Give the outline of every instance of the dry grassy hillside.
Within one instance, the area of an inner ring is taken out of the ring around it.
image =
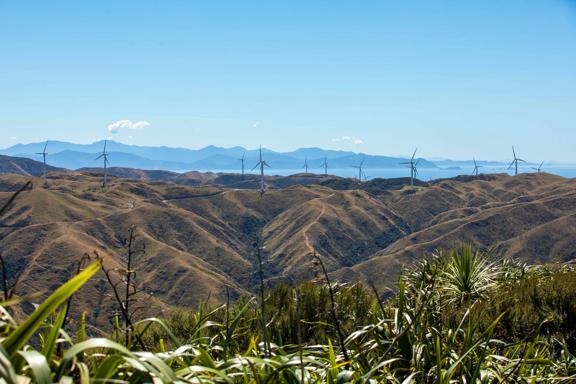
[[[576,181],[546,174],[506,175],[485,175],[437,181],[412,188],[389,189],[384,181],[370,183],[366,190],[345,189],[341,186],[296,185],[270,191],[261,198],[257,191],[244,189],[188,186],[171,183],[113,179],[106,192],[101,190],[99,176],[79,173],[52,174],[48,188],[41,188],[41,180],[35,179],[36,187],[20,196],[0,222],[0,248],[13,274],[24,271],[17,292],[20,296],[38,290],[48,292],[75,273],[77,263],[85,253],[102,255],[108,268],[117,268],[125,252],[122,242],[132,224],[136,226],[138,238],[146,244],[146,253],[138,261],[137,279],[146,289],[143,301],[150,314],[159,315],[158,310],[195,305],[202,300],[225,301],[227,286],[233,297],[255,288],[255,241],[260,240],[263,247],[266,273],[269,282],[309,279],[316,273],[312,258],[314,248],[321,255],[334,277],[345,280],[365,279],[381,287],[392,282],[405,263],[422,254],[461,241],[468,241],[484,247],[494,247],[501,256],[543,261],[560,257],[566,260],[574,257],[576,221]],[[103,275],[83,289],[76,300],[84,308],[96,308],[88,315],[91,322],[103,326],[111,320],[114,304]],[[29,178],[13,175],[0,175],[0,203]]]
[[[29,176],[39,176],[43,174],[44,170],[44,166],[42,162],[26,158],[0,155],[0,174],[7,173]],[[45,169],[49,172],[64,172],[64,169],[47,165]]]

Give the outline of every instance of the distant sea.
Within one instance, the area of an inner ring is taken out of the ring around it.
[[[436,179],[449,178],[461,175],[473,175],[473,167],[465,167],[461,166],[459,169],[447,168],[423,168],[419,169],[418,179],[425,181]],[[368,168],[365,172],[367,179],[382,178],[387,178],[410,177],[409,169],[395,168],[372,169]],[[552,165],[550,166],[541,168],[543,172],[554,174],[568,178],[576,178],[576,165]],[[357,177],[358,173],[357,169],[352,168],[329,169],[329,174],[344,177]],[[276,169],[266,169],[266,175],[274,175],[285,176],[304,172],[304,169]],[[494,167],[484,166],[479,172],[488,174],[493,173],[504,173],[513,174],[513,170],[508,170],[504,167]],[[240,173],[239,171],[231,170],[196,170],[202,172]],[[519,167],[519,173],[532,173],[537,172],[530,167]],[[309,169],[309,173],[323,174],[323,169]],[[254,170],[246,173],[255,174]],[[183,170],[179,170],[176,172],[188,172]]]

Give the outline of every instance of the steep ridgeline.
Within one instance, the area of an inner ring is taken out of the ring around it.
[[[44,170],[44,166],[42,162],[33,160],[28,158],[7,156],[0,155],[0,174],[8,173],[9,174],[16,174],[28,176],[39,176],[43,174]],[[46,167],[46,172],[62,172],[66,170],[48,165]]]
[[[102,255],[108,268],[118,268],[125,251],[121,244],[131,225],[137,225],[137,237],[146,243],[146,253],[137,260],[137,280],[146,292],[149,314],[159,315],[160,310],[195,305],[203,300],[225,301],[227,286],[233,297],[254,289],[256,279],[255,240],[260,239],[268,282],[291,281],[313,278],[317,268],[312,260],[314,250],[319,253],[334,277],[346,281],[361,279],[375,284],[381,289],[395,280],[403,265],[424,254],[460,241],[468,241],[483,247],[493,247],[500,256],[540,262],[561,258],[567,261],[576,255],[576,181],[546,174],[488,175],[441,180],[413,188],[388,189],[387,181],[376,181],[357,189],[341,181],[306,186],[296,185],[269,191],[261,198],[257,191],[244,189],[188,186],[171,183],[113,179],[105,193],[100,188],[100,177],[84,173],[52,174],[48,188],[40,188],[41,182],[36,178],[35,188],[21,195],[0,222],[0,248],[12,274],[23,271],[17,294],[52,290],[74,273],[76,263],[85,253]],[[90,322],[103,326],[111,321],[114,305],[104,276],[99,276],[80,292],[76,308],[89,309]],[[1,175],[0,183],[0,205],[28,178],[16,175]]]

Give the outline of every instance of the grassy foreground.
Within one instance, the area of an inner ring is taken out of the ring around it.
[[[69,298],[102,267],[97,263],[90,265],[46,299],[26,320],[17,324],[10,315],[11,301],[3,302],[0,308],[0,383],[105,382],[276,383],[500,383],[567,382],[576,381],[576,269],[567,265],[529,267],[503,262],[491,262],[489,256],[468,246],[464,247],[423,259],[402,275],[393,291],[385,300],[380,300],[376,292],[359,284],[349,285],[306,283],[296,287],[279,286],[266,292],[265,317],[256,298],[242,298],[234,303],[217,307],[202,306],[195,311],[180,311],[165,319],[146,319],[134,323],[132,331],[119,320],[108,338],[88,338],[83,321],[75,330],[65,326]],[[262,327],[262,318],[268,319]]]

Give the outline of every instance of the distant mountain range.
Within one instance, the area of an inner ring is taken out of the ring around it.
[[[244,154],[246,170],[252,169],[258,158],[258,149],[246,149],[242,147],[234,147],[228,148],[209,146],[198,150],[160,146],[135,146],[108,140],[107,149],[111,166],[155,170],[183,171],[198,170],[209,170],[238,171],[242,165],[239,160]],[[348,168],[358,164],[364,159],[364,169],[391,168],[402,168],[406,166],[400,163],[407,161],[406,158],[371,155],[351,152],[350,151],[326,150],[319,148],[302,148],[294,151],[282,153],[266,149],[261,150],[272,170],[302,169],[306,158],[310,169],[320,169],[325,157],[328,161],[329,168],[336,169]],[[103,148],[104,142],[100,141],[90,144],[77,144],[59,141],[50,141],[47,149],[48,155],[47,162],[51,166],[75,170],[80,168],[99,167],[100,163],[96,158]],[[18,144],[0,151],[3,155],[23,157],[39,160],[40,158],[36,153],[41,152],[45,143]],[[425,159],[419,159],[419,168],[437,168],[439,165]]]

